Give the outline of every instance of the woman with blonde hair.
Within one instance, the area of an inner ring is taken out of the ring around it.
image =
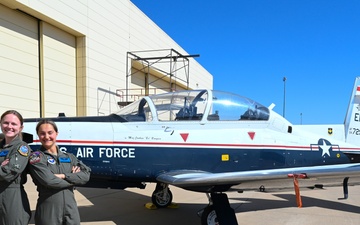
[[[30,147],[21,139],[21,132],[23,128],[23,118],[20,113],[14,110],[8,110],[1,115],[0,121],[2,134],[3,138],[0,143],[0,221],[0,225],[27,225],[31,217],[30,207],[28,198],[23,186],[27,180],[26,168],[28,163],[28,159],[31,151]]]

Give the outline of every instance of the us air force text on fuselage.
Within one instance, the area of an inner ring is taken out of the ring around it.
[[[100,147],[96,148],[90,147],[69,147],[61,146],[60,149],[63,152],[68,152],[68,148],[74,149],[73,155],[74,153],[77,157],[86,158],[135,158],[135,148],[128,148],[122,147],[124,148],[118,147]]]

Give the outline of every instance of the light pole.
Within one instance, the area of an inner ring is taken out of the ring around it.
[[[286,90],[286,77],[283,77],[284,86],[284,90],[283,103],[283,116],[285,119],[285,104]]]

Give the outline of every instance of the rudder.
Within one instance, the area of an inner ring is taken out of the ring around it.
[[[360,77],[356,77],[354,86],[349,104],[349,105],[345,119],[345,138],[346,142],[356,145],[360,145]]]

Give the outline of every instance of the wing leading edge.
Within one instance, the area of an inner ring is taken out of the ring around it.
[[[335,177],[345,177],[353,175],[360,176],[360,163],[356,163],[352,164],[346,164],[330,165],[306,167],[287,168],[262,170],[244,171],[235,172],[211,173],[203,171],[189,170],[180,170],[167,172],[162,174],[157,177],[157,181],[186,189],[190,188],[214,186],[227,185],[231,186],[237,184],[251,182],[265,180],[269,180],[288,179],[290,174],[304,174],[308,178]]]

